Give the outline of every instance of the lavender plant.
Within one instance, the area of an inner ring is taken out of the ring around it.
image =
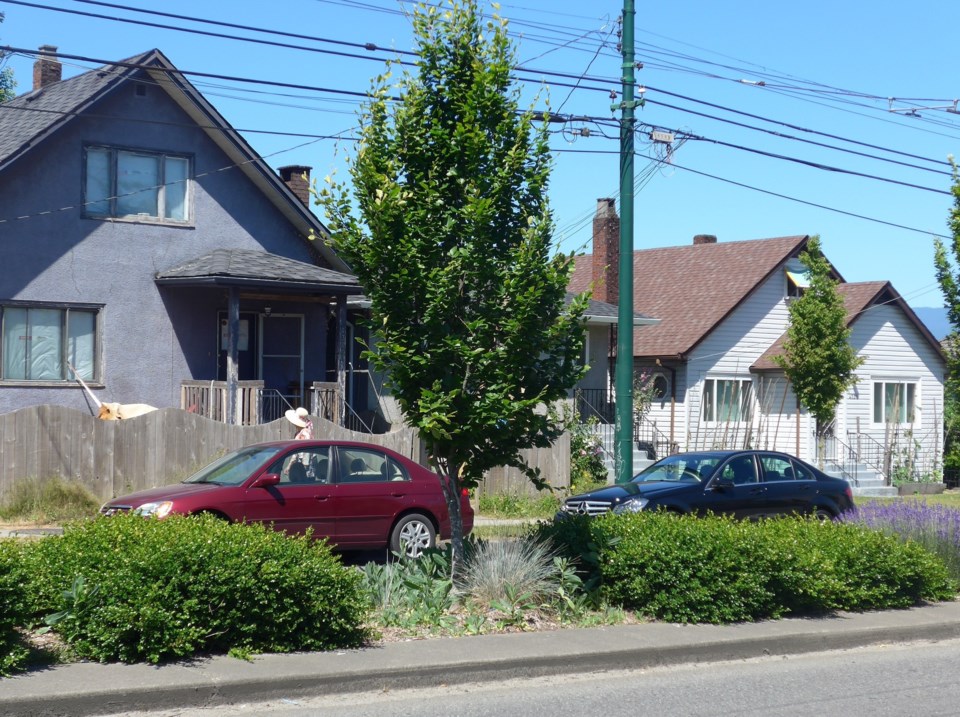
[[[931,504],[917,500],[900,500],[891,502],[877,501],[866,502],[858,506],[856,511],[845,514],[841,519],[847,522],[855,522],[900,538],[917,542],[940,557],[954,580],[960,582],[960,510],[940,504]]]

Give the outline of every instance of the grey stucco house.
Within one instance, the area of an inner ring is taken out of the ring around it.
[[[230,400],[224,420],[255,422],[275,418],[282,403],[264,416],[265,397],[276,396],[310,408],[311,387],[321,382],[351,392],[346,369],[360,366],[348,302],[362,293],[354,275],[325,242],[326,229],[310,210],[306,167],[286,167],[275,173],[158,49],[63,80],[55,47],[43,46],[34,67],[33,89],[0,107],[0,413],[42,403],[91,410],[93,395],[100,400],[197,410],[212,394],[185,392],[187,385],[223,386]],[[260,396],[256,416],[239,402],[252,390]]]

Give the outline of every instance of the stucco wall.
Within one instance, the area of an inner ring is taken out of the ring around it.
[[[156,86],[148,83],[146,97],[135,96],[132,82],[89,110],[97,119],[77,118],[0,175],[0,218],[27,217],[0,225],[0,300],[102,303],[102,386],[95,390],[101,400],[149,403],[159,407],[178,405],[179,381],[186,378],[213,378],[207,372],[216,350],[216,311],[226,307],[225,297],[209,292],[176,292],[155,286],[154,274],[218,248],[261,249],[302,261],[311,261],[310,250],[294,228],[238,169],[227,169],[233,162]],[[192,223],[187,227],[82,218],[83,147],[88,143],[182,153],[193,156]],[[0,413],[35,404],[57,404],[88,411],[89,402],[78,387],[35,388],[0,385]],[[317,306],[287,309],[309,313],[307,334],[317,350],[316,380],[322,380],[326,316]],[[241,309],[258,311],[262,306],[247,304]]]

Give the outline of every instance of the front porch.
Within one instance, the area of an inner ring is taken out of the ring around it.
[[[284,416],[287,410],[301,406],[305,407],[312,416],[322,418],[334,424],[357,432],[374,433],[377,422],[370,411],[356,411],[345,398],[338,382],[314,382],[307,387],[304,398],[297,392],[283,393],[276,389],[266,388],[262,380],[237,382],[231,411],[231,389],[227,381],[183,380],[180,386],[180,408],[216,421],[244,426],[252,426],[270,423]]]

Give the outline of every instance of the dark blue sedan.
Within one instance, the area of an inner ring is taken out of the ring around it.
[[[789,514],[813,515],[825,519],[831,519],[854,507],[851,488],[845,480],[829,476],[805,462],[784,453],[759,450],[683,452],[666,457],[645,469],[626,483],[616,484],[571,497],[565,501],[558,518],[571,514],[597,515],[612,511],[616,513],[647,511],[659,509],[682,514],[726,514],[741,518],[758,518]]]

